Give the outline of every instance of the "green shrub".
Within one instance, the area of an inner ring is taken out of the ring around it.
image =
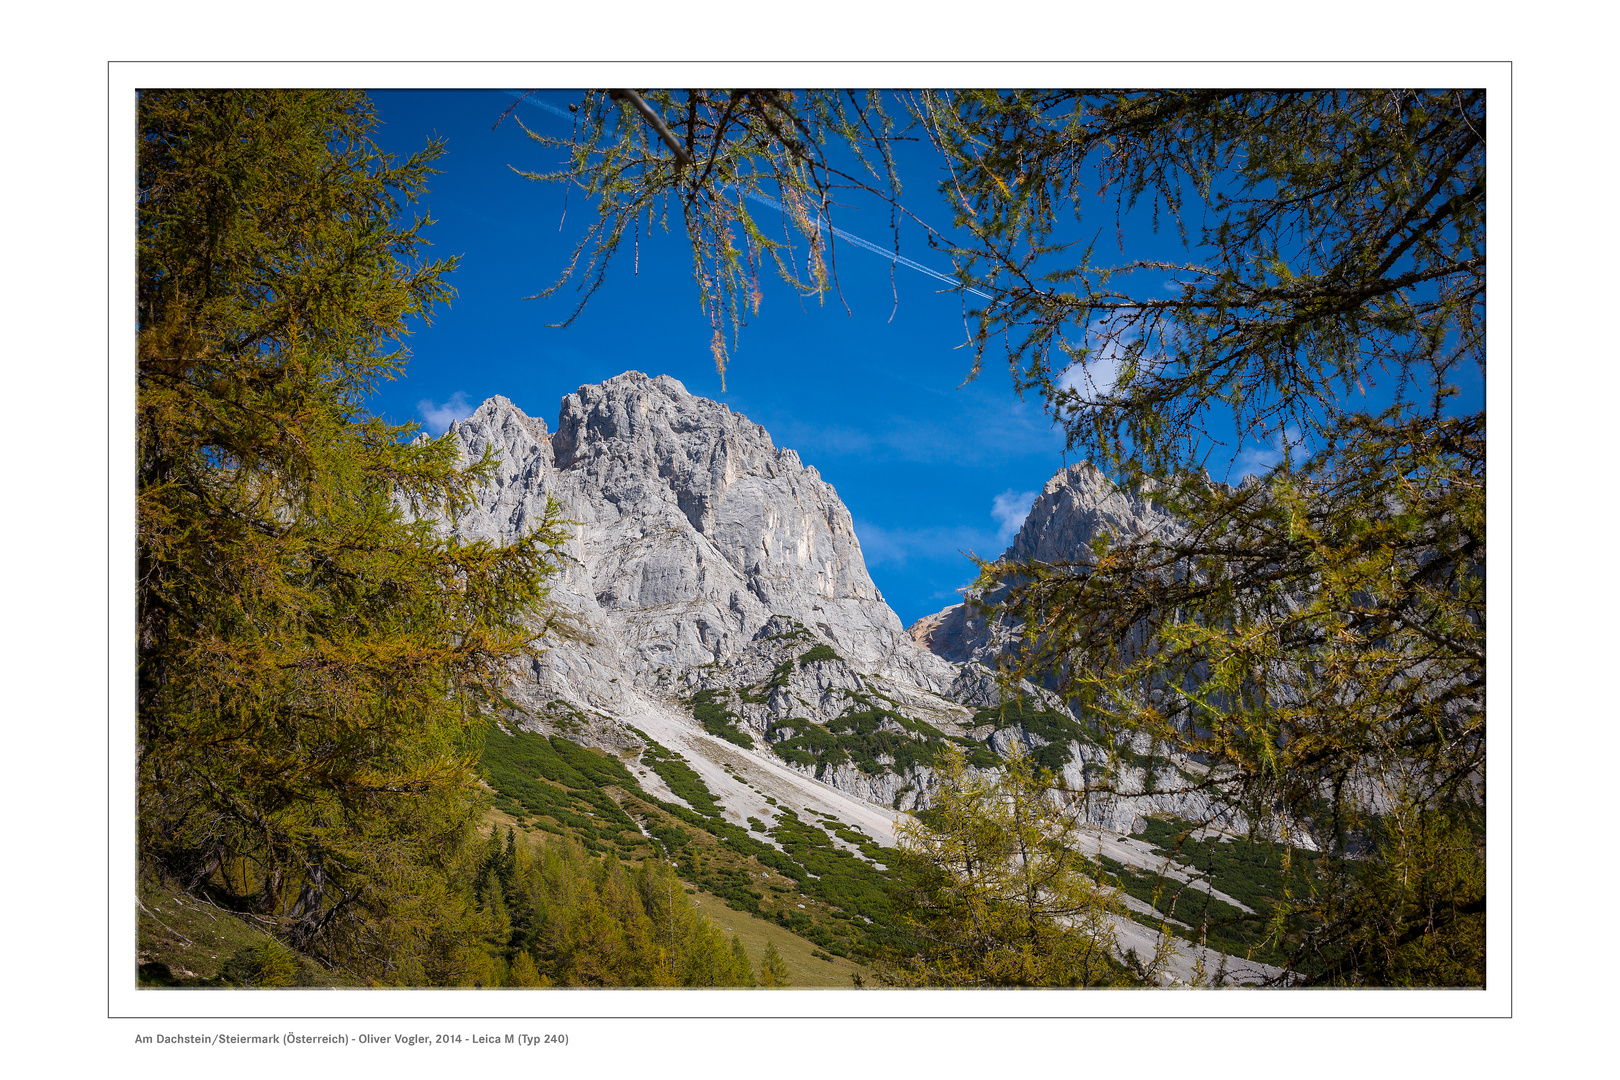
[[[1035,708],[1026,696],[1020,695],[997,706],[978,710],[973,717],[972,726],[991,725],[998,731],[1017,726],[1046,743],[1032,751],[1031,757],[1036,766],[1056,773],[1072,760],[1071,743],[1077,742],[1096,745],[1098,739],[1082,725],[1069,716],[1049,710]],[[987,748],[980,747],[981,753],[977,751],[968,755],[970,766],[991,767],[996,763]],[[975,759],[990,756],[992,760],[988,766]],[[1120,751],[1128,757],[1135,758],[1126,751]]]
[[[800,655],[798,659],[798,665],[801,669],[809,664],[824,661],[836,661],[842,658],[827,644],[818,644]]]
[[[722,811],[711,793],[703,783],[701,777],[681,758],[642,734],[647,745],[641,759],[661,778],[674,794],[690,805],[696,813],[705,817],[718,816]]]
[[[547,818],[579,834],[580,841],[593,851],[602,851],[607,843],[628,851],[647,844],[635,823],[603,788],[616,785],[630,791],[639,791],[639,786],[620,762],[604,754],[586,748],[560,736],[547,737],[522,730],[509,734],[496,730],[487,734],[481,764],[496,793],[494,803],[522,821],[533,816]]]

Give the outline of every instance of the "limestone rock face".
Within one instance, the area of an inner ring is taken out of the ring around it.
[[[491,398],[451,429],[469,462],[490,449],[501,464],[496,478],[479,493],[476,507],[453,525],[458,535],[500,540],[521,534],[543,515],[548,498],[556,498],[575,529],[567,566],[552,595],[579,629],[581,640],[556,644],[529,677],[532,691],[552,690],[583,706],[614,711],[630,687],[667,691],[692,668],[735,661],[773,616],[796,620],[866,675],[886,677],[925,692],[946,692],[956,676],[955,668],[915,645],[868,575],[849,512],[832,488],[792,450],[776,448],[765,430],[719,403],[692,396],[675,378],[630,372],[598,385],[583,386],[563,399],[555,433],[502,397]]]
[[[462,537],[506,541],[532,530],[555,499],[573,534],[550,596],[569,626],[538,659],[513,672],[511,720],[631,755],[645,737],[679,748],[731,812],[762,814],[762,789],[813,800],[879,834],[893,825],[872,813],[925,806],[934,776],[925,761],[947,741],[980,743],[1003,756],[1016,741],[1031,750],[1043,742],[1029,731],[974,720],[1006,697],[995,663],[1013,644],[1009,628],[989,625],[962,604],[904,628],[868,575],[848,510],[831,487],[792,450],[776,448],[764,429],[718,403],[693,396],[674,378],[630,372],[565,396],[554,432],[503,397],[492,397],[450,430],[468,463],[490,454],[498,466],[469,511],[445,527]],[[1047,484],[1005,557],[1054,561],[1081,557],[1096,534],[1133,535],[1174,528],[1174,521],[1145,498],[1116,490],[1097,469],[1083,463],[1060,472]],[[1089,815],[1096,824],[1125,832],[1143,812],[1203,810],[1160,795],[1190,763],[1165,763],[1162,774],[1118,777],[1145,795],[1097,803]],[[1064,772],[1072,787],[1083,786],[1082,766],[1104,752],[1076,741]],[[1064,712],[1062,701],[1025,682],[1018,690],[1041,709]]]

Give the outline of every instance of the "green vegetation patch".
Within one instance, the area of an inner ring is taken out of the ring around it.
[[[791,733],[789,737],[772,744],[772,751],[788,763],[815,769],[815,776],[821,779],[827,767],[841,764],[849,758],[838,746],[837,742],[825,729],[811,721],[795,718],[773,726],[772,734]]]
[[[978,710],[973,717],[972,726],[991,725],[998,731],[1016,726],[1047,743],[1033,751],[1034,764],[1057,773],[1072,760],[1072,741],[1096,745],[1097,737],[1069,716],[1050,710],[1035,708],[1027,696],[1020,695],[997,706]]]
[[[801,669],[809,664],[824,661],[837,661],[842,659],[830,646],[823,643],[815,646],[798,656],[798,665]]]
[[[784,633],[772,635],[761,640],[768,641],[814,640],[814,635],[801,623],[796,620],[791,620],[791,629]]]
[[[998,706],[977,710],[970,726],[992,725],[998,731],[1017,726],[1046,744],[1034,750],[1033,759],[1038,766],[1057,772],[1073,760],[1072,744],[1076,742],[1108,750],[1111,759],[1146,771],[1146,791],[1155,790],[1157,770],[1169,766],[1185,780],[1196,782],[1198,778],[1184,771],[1164,755],[1151,752],[1145,754],[1134,751],[1127,741],[1120,740],[1111,745],[1097,732],[1065,713],[1036,708],[1027,696],[1021,695]],[[1086,765],[1088,777],[1103,766]]]
[[[881,756],[892,758],[892,769],[902,772],[916,765],[932,763],[945,744],[943,733],[886,709],[871,708],[846,714],[828,723],[827,730],[836,740],[837,744],[862,771],[872,774],[883,771],[886,767],[877,760]],[[904,733],[885,728],[885,720],[902,724]]]
[[[1178,863],[1205,876],[1216,889],[1259,911],[1267,911],[1284,898],[1309,895],[1317,878],[1317,857],[1275,842],[1228,836],[1193,840],[1190,835],[1197,824],[1183,820],[1148,818],[1140,837],[1172,856]]]
[[[707,843],[694,834],[679,854],[678,873],[718,896],[734,909],[770,918],[836,956],[872,955],[898,941],[891,914],[889,893],[896,879],[884,862],[885,851],[870,838],[836,821],[825,827],[803,821],[789,809],[779,806],[776,821],[766,830],[782,851],[721,817],[718,811],[708,817],[674,805],[650,800],[668,814],[708,834]],[[804,898],[820,901],[826,908],[813,917],[798,911],[792,901],[795,894],[776,882],[767,895],[762,889],[768,880],[759,875],[763,868],[793,882]],[[860,850],[865,860],[834,844],[828,831]],[[858,930],[851,920],[862,917]]]
[[[706,843],[696,836],[680,854],[677,873],[719,897],[733,909],[772,920],[828,952],[837,956],[875,955],[895,937],[888,918],[892,874],[835,847],[823,829],[800,821],[791,811],[783,810],[769,833],[787,850],[780,851],[733,824],[719,819],[701,819],[682,808],[661,804],[663,808],[696,824],[711,838]],[[844,829],[869,857],[880,857],[883,851],[868,839]],[[795,900],[820,901],[814,914],[798,910]],[[762,867],[791,882],[790,886],[761,876]],[[858,915],[873,920],[857,929],[851,920]]]
[[[801,820],[793,811],[782,809],[770,833],[790,856],[815,877],[804,884],[804,890],[864,920],[860,930],[851,926],[843,932],[842,938],[858,944],[865,953],[897,942],[891,891],[897,879],[893,871],[881,870],[835,845],[824,828]],[[867,858],[882,862],[883,850],[869,839],[841,825],[836,827],[839,837],[859,847]],[[802,934],[829,952],[846,956],[848,946],[836,931],[827,931],[828,941],[809,934]],[[789,911],[786,924],[791,930],[792,915]]]
[[[549,819],[551,826],[539,823],[541,829],[557,834],[560,826],[572,831],[591,852],[603,852],[609,844],[628,854],[647,845],[636,824],[603,788],[615,786],[638,790],[634,777],[618,761],[559,736],[547,737],[527,731],[503,732],[495,729],[487,735],[481,763],[494,790],[493,803],[522,823],[534,819]]]
[[[737,724],[741,719],[739,715],[727,709],[714,699],[720,691],[711,688],[699,691],[688,702],[694,716],[701,724],[706,732],[745,748],[752,749],[755,744],[752,736],[738,729]]]
[[[612,826],[639,822],[656,843],[650,848],[638,829],[634,839],[644,846],[633,856],[644,858],[660,847],[681,878],[721,898],[729,908],[775,922],[832,956],[875,955],[903,944],[890,907],[890,891],[898,880],[885,861],[886,852],[870,838],[832,817],[824,824],[805,822],[777,803],[778,818],[771,826],[752,818],[746,828],[726,820],[718,800],[684,759],[638,731],[646,746],[641,758],[689,807],[650,797],[619,761],[555,736],[550,739],[524,732],[491,735],[485,753],[486,773],[496,790],[495,803],[510,814],[531,816],[534,827],[566,836],[575,834],[582,845],[607,850]],[[835,843],[830,833],[860,852],[862,858]],[[759,835],[763,832],[777,842],[781,850]]]
[[[917,765],[932,765],[949,740],[941,731],[926,723],[909,717],[864,693],[845,691],[855,707],[824,725],[795,717],[773,726],[772,735],[788,734],[771,745],[774,752],[788,763],[814,769],[819,780],[828,769],[850,761],[868,775],[905,771]]]
[[[698,774],[680,757],[638,731],[647,745],[640,759],[661,778],[672,792],[688,804],[696,813],[705,817],[719,817],[721,808]]]
[[[1001,760],[989,747],[986,743],[976,741],[970,738],[957,736],[952,739],[961,748],[968,766],[984,769],[1000,767]]]
[[[1289,956],[1275,944],[1272,932],[1276,908],[1282,901],[1310,896],[1320,879],[1318,858],[1282,844],[1231,837],[1190,838],[1197,825],[1186,820],[1149,818],[1137,838],[1148,841],[1200,880],[1254,910],[1253,915],[1184,882],[1121,864],[1104,857],[1103,862],[1123,891],[1188,926],[1172,928],[1178,936],[1229,953],[1280,966],[1288,963]]]

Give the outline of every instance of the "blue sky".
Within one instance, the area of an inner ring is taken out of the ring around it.
[[[871,575],[906,623],[957,601],[956,591],[975,576],[963,550],[992,557],[1002,552],[1039,488],[1065,463],[1063,440],[1035,400],[1019,401],[1002,366],[988,364],[981,378],[962,387],[970,366],[959,301],[922,273],[895,268],[882,257],[852,246],[836,252],[843,293],[821,304],[767,283],[761,311],[743,330],[721,391],[690,270],[689,252],[680,233],[642,236],[637,267],[627,248],[580,319],[566,329],[553,328],[578,300],[571,286],[546,301],[527,299],[556,280],[592,210],[574,191],[563,214],[563,189],[519,178],[510,167],[538,170],[556,165],[510,121],[491,128],[512,99],[493,91],[376,92],[372,96],[384,123],[377,137],[385,148],[404,155],[437,134],[448,142],[425,204],[433,218],[431,255],[462,255],[453,304],[412,335],[406,376],[379,389],[372,407],[394,421],[415,420],[437,429],[498,393],[555,427],[559,400],[571,390],[631,370],[678,377],[692,393],[723,402],[768,429],[776,445],[793,448],[835,488],[852,512]],[[841,227],[880,244],[887,242],[887,215],[850,212]],[[920,242],[902,251],[929,265],[939,262]],[[532,127],[553,122],[547,113],[529,108],[522,117]],[[909,190],[924,196],[931,179],[913,181]]]
[[[437,431],[497,393],[554,427],[562,395],[629,370],[675,376],[693,393],[723,402],[766,428],[778,446],[791,447],[835,487],[853,515],[869,571],[906,624],[953,602],[975,573],[963,551],[993,558],[1004,549],[1042,485],[1066,463],[1062,438],[1035,399],[1019,400],[998,354],[987,354],[983,375],[963,386],[971,365],[959,300],[935,280],[850,244],[834,248],[841,289],[821,302],[801,298],[781,282],[764,282],[764,301],[733,349],[724,392],[709,351],[710,329],[698,306],[689,250],[681,232],[642,235],[634,252],[629,241],[583,315],[566,329],[554,328],[578,303],[572,284],[546,300],[527,299],[556,281],[595,208],[565,189],[520,178],[512,169],[547,171],[559,162],[510,121],[493,126],[513,100],[499,91],[374,91],[384,148],[404,156],[438,135],[448,142],[425,205],[437,222],[427,230],[434,256],[461,255],[454,302],[413,334],[406,376],[379,389],[372,408],[393,421],[415,420]],[[938,228],[949,216],[932,192],[937,177],[933,163],[922,156],[900,162],[905,204]],[[889,215],[873,202],[842,209],[836,224],[885,248],[890,242]],[[1122,259],[1167,254],[1168,235],[1127,221]],[[1279,455],[1274,445],[1235,446],[1232,478],[1269,466]],[[944,272],[950,268],[926,247],[919,230],[902,231],[901,253]],[[521,108],[529,127],[564,135],[566,122],[539,108]],[[562,106],[579,95],[548,90],[544,99]]]

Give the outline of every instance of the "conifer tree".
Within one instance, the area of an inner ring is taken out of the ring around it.
[[[480,959],[474,826],[485,804],[474,775],[485,709],[513,660],[537,649],[559,534],[553,515],[535,533],[503,546],[447,540],[434,522],[463,508],[492,461],[461,468],[451,439],[413,441],[414,427],[390,425],[367,414],[368,394],[402,369],[407,326],[450,298],[451,261],[421,259],[426,219],[403,216],[425,188],[439,144],[395,162],[370,139],[376,116],[363,95],[346,91],[144,91],[139,99],[137,689],[141,858],[223,903],[253,911],[295,946],[356,974],[385,982],[462,982]]]
[[[761,961],[759,985],[769,987],[784,986],[789,985],[789,974],[785,961],[773,941],[768,941]]]
[[[531,955],[525,950],[520,950],[512,963],[507,985],[515,987],[539,987],[547,984],[539,972]]]
[[[516,851],[516,840],[514,828],[509,825],[507,831],[506,840],[499,869],[499,877],[504,891],[508,892],[512,889],[517,860]]]
[[[1037,768],[1028,755],[1014,752],[1000,772],[970,770],[961,752],[952,746],[942,754],[927,814],[902,823],[898,862],[909,883],[902,908],[918,943],[916,951],[898,958],[890,975],[895,982],[964,986],[1091,986],[1112,984],[1121,978],[1112,920],[1126,911],[1113,891],[1098,882],[1099,869],[1085,859],[1076,830],[1076,808],[1054,801],[1050,774]]]
[[[734,932],[730,942],[730,950],[733,963],[730,972],[730,985],[749,987],[757,985],[751,962],[739,937]]]

